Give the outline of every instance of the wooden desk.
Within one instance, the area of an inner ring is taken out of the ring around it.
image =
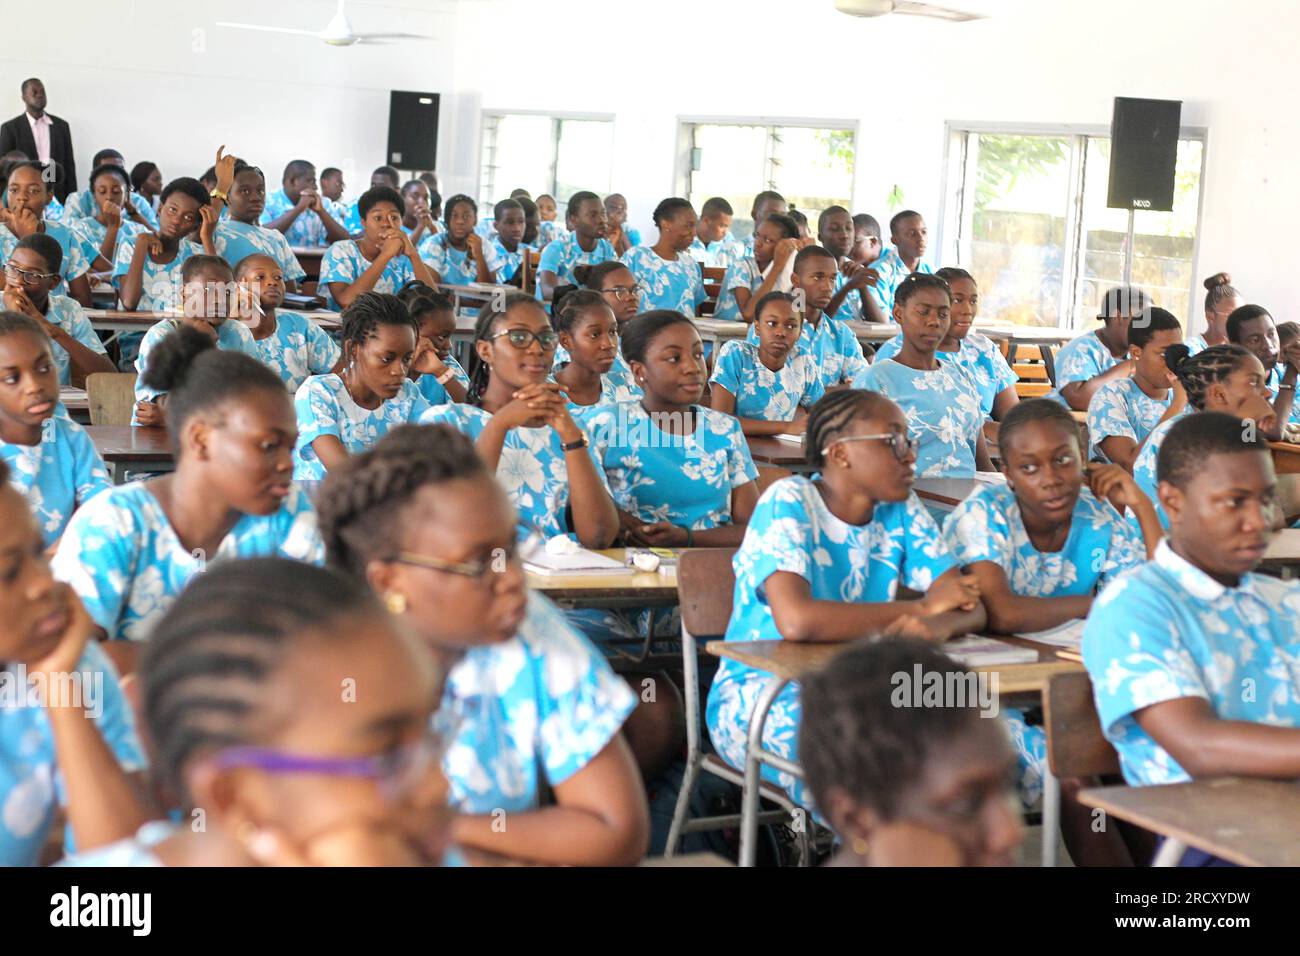
[[[104,462],[114,483],[121,484],[128,469],[142,471],[170,471],[174,469],[174,455],[166,428],[160,427],[106,426],[89,426],[84,429]]]
[[[1079,794],[1080,801],[1166,837],[1154,866],[1175,866],[1188,845],[1241,866],[1300,866],[1300,788],[1294,784],[1261,779],[1221,778],[1169,785],[1132,787],[1123,786],[1087,789]]]
[[[1275,470],[1278,475],[1300,474],[1300,445],[1284,442],[1268,442],[1272,453]]]
[[[300,265],[306,274],[303,282],[319,280],[322,260],[326,249],[322,247],[292,247],[292,250]]]
[[[83,389],[70,386],[60,386],[60,399],[73,421],[84,426],[90,423],[89,403],[87,392]]]
[[[1288,528],[1275,533],[1257,570],[1278,574],[1285,579],[1291,579],[1300,567],[1300,529]]]
[[[109,331],[117,333],[147,330],[164,318],[180,318],[180,313],[173,311],[127,311],[103,309],[85,309],[84,311],[93,328],[98,331]],[[327,329],[341,326],[341,314],[326,310],[300,312]],[[111,343],[113,337],[106,341]]]
[[[924,501],[933,504],[946,511],[951,510],[984,483],[974,478],[916,478],[913,485],[913,491]]]
[[[807,462],[805,448],[803,444],[765,436],[753,436],[746,438],[751,456],[756,465],[780,468],[797,473],[810,473],[817,470]]]
[[[640,572],[630,567],[626,573],[542,575],[528,572],[526,576],[529,587],[563,606],[616,608],[621,607],[675,606],[678,602],[676,571],[675,567],[666,573],[654,572]],[[625,559],[626,549],[616,548],[597,552],[622,563]]]

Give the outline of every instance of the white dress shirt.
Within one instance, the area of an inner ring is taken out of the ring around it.
[[[39,119],[34,117],[26,111],[24,115],[29,123],[36,146],[37,152],[36,158],[43,163],[48,163],[50,159],[50,130],[52,126],[52,122],[47,114],[43,114]]]

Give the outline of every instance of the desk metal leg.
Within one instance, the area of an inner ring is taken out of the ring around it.
[[[1186,845],[1172,838],[1166,838],[1157,853],[1152,865],[1154,867],[1177,867],[1187,849]]]
[[[756,852],[763,731],[770,708],[775,699],[788,683],[788,679],[772,677],[758,699],[751,715],[744,773],[739,861],[741,867],[754,867],[756,860]]]
[[[1042,802],[1042,856],[1041,865],[1046,868],[1055,867],[1057,862],[1060,828],[1059,824],[1061,795],[1059,779],[1045,766],[1044,771]]]

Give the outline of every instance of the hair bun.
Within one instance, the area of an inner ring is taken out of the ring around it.
[[[1167,367],[1176,374],[1180,368],[1190,357],[1192,353],[1189,347],[1183,343],[1177,343],[1166,348],[1164,352],[1164,356]]]
[[[203,353],[218,348],[213,340],[196,329],[183,325],[167,335],[150,351],[141,379],[146,386],[160,392],[173,392],[184,380],[196,358]]]
[[[1226,272],[1219,272],[1204,280],[1204,287],[1211,291],[1218,287],[1223,286],[1230,285],[1232,280],[1230,274]]]

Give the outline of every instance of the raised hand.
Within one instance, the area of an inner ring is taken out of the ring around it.
[[[238,158],[232,154],[224,154],[224,145],[218,147],[214,164],[217,181],[217,190],[226,193],[233,187],[234,177],[234,167]]]

